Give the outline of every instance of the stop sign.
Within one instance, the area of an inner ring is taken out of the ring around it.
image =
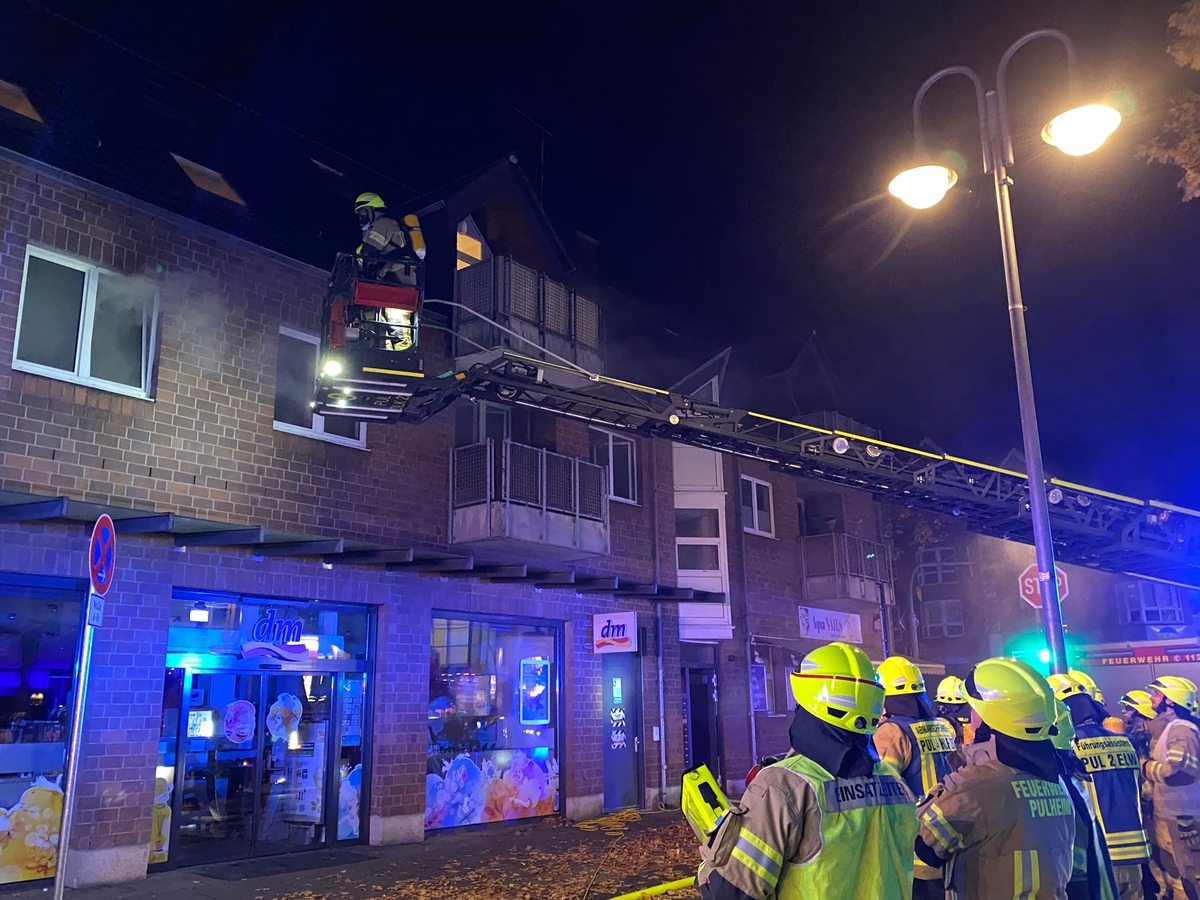
[[[1034,607],[1040,609],[1042,604],[1038,580],[1038,569],[1036,563],[1028,566],[1019,577],[1019,589],[1022,600]],[[1066,599],[1069,593],[1068,579],[1065,572],[1057,566],[1055,570],[1059,596],[1060,601]]]

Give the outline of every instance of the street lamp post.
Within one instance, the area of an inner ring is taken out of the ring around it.
[[[1069,90],[1074,93],[1076,63],[1074,47],[1067,35],[1054,29],[1041,29],[1022,36],[1005,51],[998,66],[994,90],[986,90],[979,74],[966,66],[954,66],[937,71],[922,84],[915,97],[913,111],[918,165],[896,176],[888,190],[911,206],[922,210],[938,203],[958,179],[954,170],[929,161],[921,120],[922,100],[934,84],[951,75],[963,75],[972,81],[976,94],[984,172],[993,178],[997,208],[1029,491],[1029,507],[1033,527],[1044,633],[1051,656],[1051,671],[1064,674],[1068,670],[1043,465],[1039,435],[1010,200],[1008,167],[1014,165],[1005,82],[1006,69],[1014,54],[1026,44],[1043,36],[1061,41],[1067,52]],[[1042,132],[1044,140],[1071,155],[1083,155],[1097,149],[1121,122],[1119,112],[1098,103],[1069,109],[1052,120]]]

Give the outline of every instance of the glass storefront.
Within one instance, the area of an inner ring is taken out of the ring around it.
[[[187,865],[281,853],[360,839],[365,808],[368,668],[374,614],[368,608],[176,590],[172,605],[150,857],[152,864]]]
[[[432,620],[429,690],[425,828],[432,829],[549,815],[559,811],[559,662],[560,630],[556,623],[457,618],[435,615]]]
[[[83,593],[72,580],[18,576],[0,573],[0,884],[54,877],[62,809],[62,777],[83,607]]]

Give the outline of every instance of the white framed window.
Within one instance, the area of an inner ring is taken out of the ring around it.
[[[921,605],[921,624],[922,636],[926,638],[946,638],[959,637],[965,635],[965,626],[962,601],[957,599],[934,599],[923,601]]]
[[[1116,589],[1121,602],[1121,618],[1123,624],[1156,626],[1185,624],[1185,617],[1183,599],[1180,590],[1174,586],[1144,581],[1134,581],[1120,584]]]
[[[772,487],[770,483],[747,476],[742,476],[740,488],[741,514],[743,528],[746,532],[769,537],[774,537]]]
[[[591,460],[596,465],[604,466],[608,472],[610,499],[635,504],[637,503],[636,447],[633,439],[592,427],[589,431],[589,440]]]
[[[959,560],[958,548],[951,545],[921,548],[917,554],[917,583],[924,585],[957,583],[960,579],[960,570],[964,568],[963,560]]]
[[[31,245],[26,252],[12,366],[17,370],[145,399],[150,399],[158,308],[158,288],[154,282],[106,270],[85,261]]]
[[[309,437],[365,450],[365,425],[352,419],[336,416],[325,417],[313,412],[310,405],[314,395],[320,342],[317,336],[281,326],[277,362],[273,428],[278,431]]]
[[[719,572],[723,569],[722,560],[722,538],[720,524],[720,511],[715,508],[675,508],[676,530],[677,570],[684,573]]]

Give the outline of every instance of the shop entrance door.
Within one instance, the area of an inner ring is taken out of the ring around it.
[[[638,807],[642,774],[640,737],[641,733],[640,656],[634,652],[603,654],[602,673],[604,703],[602,728],[604,783],[604,807],[606,811]]]
[[[328,763],[334,746],[333,709],[344,674],[289,672],[265,674],[230,671],[189,671],[185,679],[175,778],[171,863],[184,866],[274,854],[326,844],[331,813],[326,807],[332,776]]]

